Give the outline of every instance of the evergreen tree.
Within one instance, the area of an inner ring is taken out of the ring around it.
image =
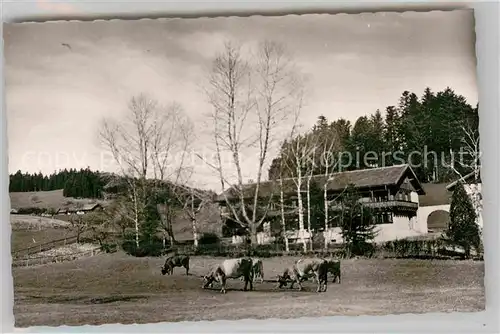
[[[149,196],[144,210],[144,218],[140,228],[141,230],[141,236],[143,241],[152,241],[157,232],[160,225],[161,218],[157,207],[158,201],[156,196]]]
[[[310,195],[311,217],[311,229],[316,230],[324,228],[324,219],[325,215],[324,212],[324,208],[323,189],[319,186],[317,182],[311,181],[309,188]],[[305,203],[305,210],[307,210],[308,206],[307,200]]]
[[[341,232],[347,257],[354,255],[364,255],[365,252],[372,248],[370,243],[375,237],[377,233],[373,224],[373,216],[371,211],[360,203],[360,197],[353,185],[349,185],[340,198],[341,208],[341,215],[340,224]]]
[[[481,239],[479,227],[475,222],[476,214],[470,198],[466,193],[463,183],[457,184],[453,193],[450,208],[450,221],[448,230],[445,232],[445,236],[454,244],[463,248],[465,252],[465,257],[470,258],[472,248],[479,252],[481,245]]]

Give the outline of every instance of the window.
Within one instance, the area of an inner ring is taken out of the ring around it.
[[[393,218],[392,213],[388,212],[384,212],[384,213],[375,214],[373,217],[373,223],[377,225],[382,224],[389,224],[393,223]]]

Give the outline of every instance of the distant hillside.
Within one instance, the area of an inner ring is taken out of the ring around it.
[[[199,234],[208,233],[214,233],[221,236],[222,232],[222,223],[219,209],[217,204],[209,204],[197,215],[197,229]],[[184,214],[180,214],[175,220],[173,224],[173,232],[177,241],[184,241],[193,239],[192,223],[188,216]]]
[[[33,207],[53,209],[56,210],[67,205],[80,203],[85,204],[92,203],[109,204],[112,200],[78,199],[63,196],[63,189],[57,190],[33,192],[14,192],[10,193],[11,207],[15,209]],[[198,214],[198,231],[200,234],[210,232],[220,234],[222,225],[219,210],[217,204],[209,204]],[[189,218],[185,214],[180,214],[174,221],[173,228],[174,235],[177,241],[192,240],[192,224]]]
[[[84,204],[97,203],[105,203],[105,200],[87,199],[77,199],[69,197],[65,197],[63,194],[63,188],[58,190],[30,192],[9,192],[11,204],[11,208],[15,209],[33,207],[50,209],[51,208],[56,210],[66,205],[80,203]]]

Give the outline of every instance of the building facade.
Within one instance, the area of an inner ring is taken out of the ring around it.
[[[459,184],[460,180],[451,183],[427,184],[422,184],[426,194],[419,197],[419,206],[417,214],[418,220],[420,225],[427,224],[428,233],[439,235],[449,228],[451,200],[455,187]],[[473,180],[474,173],[470,173],[462,178],[463,184],[466,192],[469,196],[476,210],[478,217],[478,224],[482,229],[483,225],[483,220],[480,208],[482,205],[481,186],[481,182],[477,182]],[[478,203],[474,204],[477,199]]]
[[[341,213],[341,207],[336,199],[349,185],[353,185],[360,196],[362,204],[368,208],[372,209],[373,220],[377,233],[374,242],[381,242],[413,236],[419,236],[427,233],[427,226],[425,222],[421,224],[417,218],[417,213],[419,205],[419,194],[424,196],[425,192],[409,164],[335,173],[326,177],[322,175],[313,176],[311,180],[320,189],[327,188],[327,198],[330,210],[333,214],[338,213],[325,229],[324,223],[321,227],[311,230],[311,234],[320,233],[330,242],[342,243],[338,218]],[[307,230],[299,231],[298,222],[297,197],[297,179],[283,179],[282,182],[278,181],[261,182],[259,186],[259,198],[265,207],[270,201],[269,210],[264,210],[266,215],[262,230],[258,232],[264,236],[256,238],[264,243],[270,242],[280,233],[281,215],[281,202],[268,200],[271,196],[276,199],[280,198],[281,183],[283,185],[284,205],[286,218],[287,236],[291,242],[300,240],[302,236],[307,240],[311,236]],[[237,205],[241,196],[247,201],[251,201],[255,193],[255,184],[247,184],[241,191],[231,188],[216,198],[219,203],[224,224],[235,227],[240,224],[234,222],[228,205]],[[303,200],[306,204],[307,183],[305,179],[301,184],[301,192],[304,192]],[[241,229],[232,229],[235,234],[244,234]],[[307,217],[304,217],[305,227],[307,229]]]
[[[444,183],[431,184],[422,184],[426,194],[419,196],[419,207],[417,213],[419,224],[423,225],[426,224],[429,234],[440,234],[448,228],[449,224],[449,215],[451,200],[451,193],[446,188],[448,184]]]

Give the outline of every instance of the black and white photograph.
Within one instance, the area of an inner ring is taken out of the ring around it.
[[[485,311],[483,222],[475,22],[473,9],[447,11],[285,15],[8,23],[3,26],[8,151],[12,269],[15,327],[62,326],[311,317],[473,312]]]

